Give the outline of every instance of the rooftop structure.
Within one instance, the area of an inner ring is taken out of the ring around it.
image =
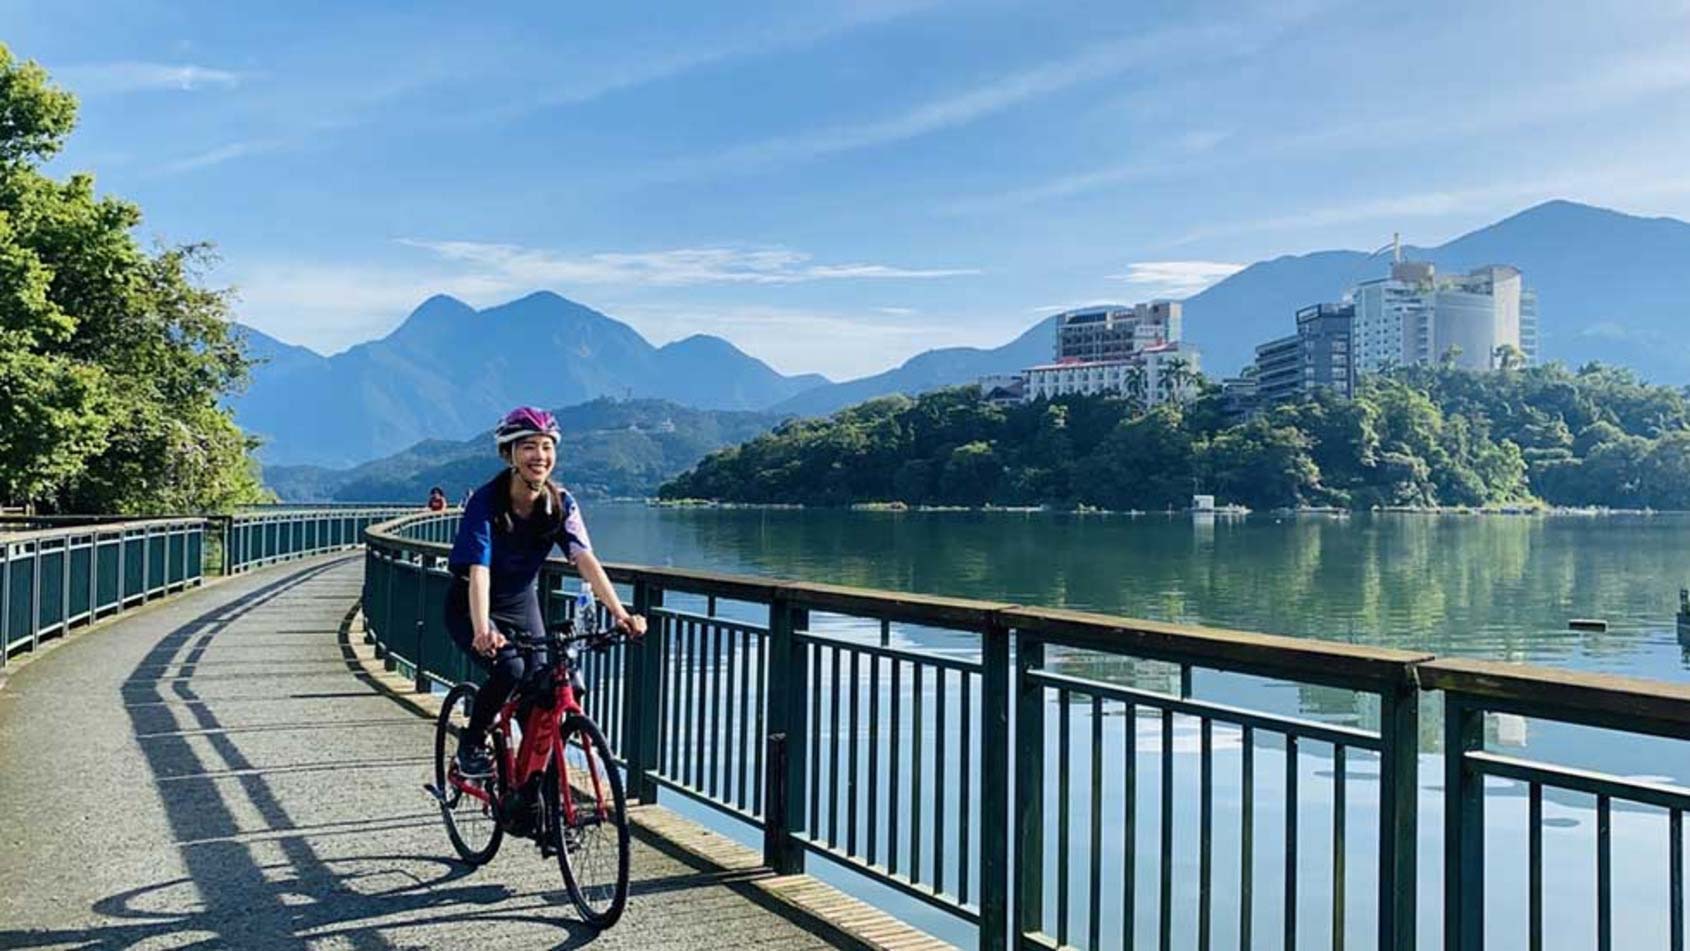
[[[1496,365],[1501,348],[1519,348],[1529,366],[1537,361],[1537,322],[1535,293],[1525,287],[1520,270],[1506,265],[1485,266],[1454,277],[1440,277],[1431,263],[1396,261],[1388,277],[1361,282],[1351,290],[1355,312],[1355,364],[1359,371],[1372,372],[1397,364],[1431,363],[1448,360],[1459,366],[1486,370]]]

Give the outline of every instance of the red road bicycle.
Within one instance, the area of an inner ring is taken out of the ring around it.
[[[543,857],[556,857],[569,896],[587,923],[606,929],[619,919],[627,901],[630,843],[623,781],[601,729],[583,711],[578,698],[584,689],[578,666],[579,649],[604,649],[626,638],[622,635],[576,634],[567,622],[547,632],[543,643],[518,646],[533,658],[543,650],[548,660],[525,679],[496,717],[486,741],[494,770],[491,776],[467,778],[459,774],[455,759],[458,734],[467,726],[477,690],[475,683],[461,682],[450,690],[440,711],[435,738],[435,782],[425,788],[440,804],[448,836],[462,860],[476,866],[492,860],[506,833],[535,840]],[[520,742],[512,746],[512,724],[519,726]]]

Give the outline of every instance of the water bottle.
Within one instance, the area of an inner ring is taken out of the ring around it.
[[[576,634],[589,635],[597,633],[598,622],[595,597],[588,581],[582,580],[575,602],[575,612]]]

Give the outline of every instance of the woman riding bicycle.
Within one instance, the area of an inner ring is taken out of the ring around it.
[[[579,507],[569,493],[549,480],[555,465],[559,428],[551,413],[521,406],[505,416],[495,431],[495,441],[507,469],[472,493],[464,509],[448,562],[452,579],[445,600],[445,623],[451,638],[490,675],[476,696],[468,727],[459,735],[458,770],[465,776],[486,776],[494,768],[483,741],[495,716],[528,671],[528,662],[516,641],[543,643],[545,626],[536,582],[543,563],[557,545],[608,610],[615,627],[636,638],[646,631],[645,618],[628,613],[592,550]],[[544,663],[541,655],[533,654],[535,663]]]

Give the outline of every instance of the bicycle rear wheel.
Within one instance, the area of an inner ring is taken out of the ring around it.
[[[622,775],[610,757],[610,749],[596,723],[583,716],[571,716],[563,724],[560,737],[564,761],[548,772],[546,795],[550,828],[567,892],[586,922],[598,928],[609,928],[624,912],[628,892],[630,840]]]
[[[477,691],[475,684],[461,683],[451,689],[443,704],[437,722],[435,741],[435,787],[439,795],[443,821],[452,844],[462,860],[472,865],[480,865],[490,860],[498,850],[504,834],[496,806],[461,789],[454,781],[458,777],[455,761],[459,735],[467,726]],[[495,803],[501,803],[506,784],[504,763],[490,735],[482,741],[494,764],[493,775],[477,781],[476,785]]]

